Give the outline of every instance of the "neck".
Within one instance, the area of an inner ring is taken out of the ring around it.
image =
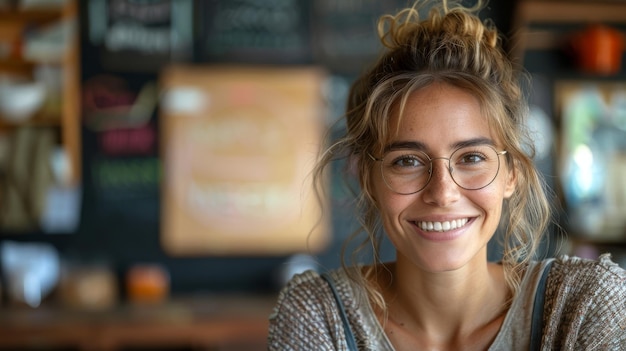
[[[420,269],[404,258],[399,256],[393,271],[394,279],[389,290],[389,317],[392,322],[425,334],[436,340],[457,340],[465,338],[493,322],[502,319],[507,308],[508,290],[504,281],[502,267],[487,263],[486,258],[480,261],[476,260],[454,271],[438,272],[428,272]]]

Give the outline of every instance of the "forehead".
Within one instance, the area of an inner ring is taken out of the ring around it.
[[[444,83],[434,83],[407,94],[405,100],[397,102],[390,120],[391,124],[390,134],[386,144],[399,141],[418,141],[431,149],[449,147],[465,140],[480,138],[494,140],[490,126],[479,99],[466,90]]]

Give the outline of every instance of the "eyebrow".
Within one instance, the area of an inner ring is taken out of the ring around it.
[[[393,150],[411,149],[425,152],[428,148],[424,143],[417,141],[398,141],[390,144],[385,147],[384,151],[387,152]],[[485,137],[480,137],[456,142],[451,145],[451,149],[457,149],[463,147],[473,146],[480,145],[489,145],[495,147],[495,144],[493,140]]]

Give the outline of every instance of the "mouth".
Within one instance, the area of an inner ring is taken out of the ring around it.
[[[469,222],[470,218],[461,218],[463,219],[458,219],[446,221],[439,222],[427,221],[417,221],[413,223],[417,226],[424,231],[431,232],[444,232],[454,230],[460,228],[464,226]]]

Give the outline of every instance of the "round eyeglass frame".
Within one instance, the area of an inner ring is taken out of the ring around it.
[[[486,184],[477,188],[468,188],[459,184],[452,173],[451,160],[456,152],[464,148],[464,146],[454,150],[449,157],[435,157],[431,158],[429,155],[422,151],[416,151],[423,154],[429,161],[428,178],[422,187],[417,190],[410,192],[400,192],[392,188],[385,177],[383,168],[385,156],[381,158],[377,158],[368,152],[368,156],[373,160],[377,162],[381,162],[380,170],[382,179],[387,187],[394,192],[401,195],[411,195],[420,192],[428,186],[432,177],[433,169],[433,161],[438,159],[447,160],[447,169],[450,176],[454,183],[461,188],[467,190],[479,190],[491,185],[499,173],[500,165],[500,160],[499,156],[507,154],[507,150],[498,151],[492,145],[483,145],[493,150],[497,156],[498,166],[493,178]]]

